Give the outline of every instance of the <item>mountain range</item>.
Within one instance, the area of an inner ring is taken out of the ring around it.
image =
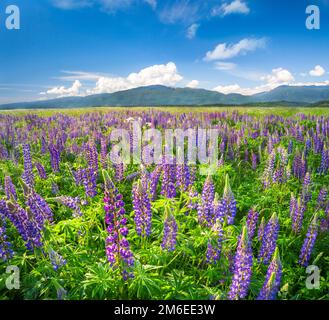
[[[78,108],[104,106],[188,106],[215,105],[238,105],[276,103],[287,105],[307,105],[321,102],[323,105],[329,105],[323,101],[329,101],[329,86],[281,86],[276,88],[271,91],[250,96],[246,96],[239,94],[225,94],[213,91],[203,89],[181,88],[174,88],[157,85],[141,87],[113,93],[108,93],[78,97],[69,97],[47,100],[41,100],[33,102],[23,102],[0,105],[0,110],[21,109]]]

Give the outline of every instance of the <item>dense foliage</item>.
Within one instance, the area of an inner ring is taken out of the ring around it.
[[[329,202],[327,196],[329,160],[329,117],[314,114],[292,113],[288,117],[276,114],[254,115],[237,111],[165,111],[157,109],[151,110],[124,110],[45,114],[5,113],[0,115],[0,299],[329,299]],[[220,150],[215,175],[201,175],[200,169],[208,165],[174,165],[162,164],[143,166],[137,164],[113,165],[108,156],[111,146],[109,136],[114,127],[131,129],[131,119],[138,120],[143,128],[215,128],[219,130],[218,146]],[[20,271],[20,290],[8,290],[6,286],[6,266],[17,265]],[[320,288],[308,290],[306,282],[308,265],[316,265],[320,271]]]

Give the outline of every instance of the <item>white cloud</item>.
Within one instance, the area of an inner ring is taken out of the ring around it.
[[[198,29],[200,25],[195,23],[191,25],[187,30],[187,31],[186,35],[188,39],[193,39],[196,35]]]
[[[192,2],[189,0],[181,0],[169,5],[168,4],[164,6],[159,14],[160,20],[164,23],[173,24],[178,22],[183,23],[189,24],[193,23],[199,19],[200,15],[200,2],[196,1],[197,2]]]
[[[216,62],[215,65],[215,69],[220,70],[232,70],[236,68],[236,64],[235,63],[227,62]]]
[[[39,94],[44,95],[45,95],[51,98],[55,97],[57,98],[73,96],[82,96],[83,94],[80,90],[82,86],[81,82],[79,80],[75,80],[71,87],[67,88],[63,86],[57,87],[55,87],[46,91],[47,92],[42,92]]]
[[[111,93],[134,88],[142,86],[157,85],[174,86],[184,78],[179,74],[175,63],[169,62],[170,63],[159,65],[154,65],[143,69],[136,73],[132,73],[125,77],[114,77],[100,76],[96,79],[94,73],[78,72],[69,72],[74,74],[74,73],[82,79],[87,80],[97,80],[95,86],[92,88],[82,90],[82,85],[79,80],[75,80],[72,86],[68,88],[62,86],[53,88],[40,94],[52,97],[82,96],[87,95],[105,93]]]
[[[213,8],[212,13],[213,17],[219,15],[224,16],[232,14],[249,14],[250,10],[248,6],[244,1],[240,0],[235,0],[231,2],[230,3],[226,2],[221,5],[221,6]]]
[[[288,70],[281,68],[277,68],[272,70],[272,73],[261,78],[261,80],[265,80],[270,87],[275,87],[279,85],[288,84],[294,81],[294,77],[293,76]]]
[[[96,81],[101,77],[105,76],[106,75],[99,73],[95,73],[80,71],[71,71],[64,70],[61,72],[67,75],[63,76],[57,77],[54,78],[63,81],[72,81],[76,80],[87,81]]]
[[[222,86],[221,85],[214,88],[213,90],[226,94],[233,93],[237,93],[245,95],[251,95],[272,90],[279,86],[284,85],[288,85],[293,83],[294,79],[293,75],[287,70],[282,68],[277,68],[272,70],[272,73],[261,77],[260,80],[265,81],[265,83],[261,85],[251,88],[241,88],[238,84]]]
[[[186,86],[188,88],[197,88],[199,85],[199,81],[197,80],[193,80],[189,82]]]
[[[137,73],[133,73],[129,74],[127,78],[120,77],[116,77],[112,78],[108,77],[101,77],[97,82],[95,88],[89,90],[88,94],[103,93],[111,93],[117,91],[129,89],[139,87],[141,86],[158,85],[174,86],[184,78],[178,73],[176,65],[172,62],[170,62],[165,65],[157,65],[151,66],[141,70]]]
[[[255,51],[257,49],[266,47],[266,38],[254,39],[250,39],[246,38],[241,40],[237,44],[232,44],[222,43],[217,45],[213,51],[208,51],[204,59],[205,61],[224,60],[229,59],[235,57],[239,55],[243,55],[249,52]]]
[[[324,75],[326,71],[325,70],[322,66],[318,65],[316,65],[309,73],[310,76],[319,77],[323,76]]]

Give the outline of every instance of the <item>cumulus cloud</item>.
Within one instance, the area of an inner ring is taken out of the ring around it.
[[[189,82],[186,86],[188,88],[197,88],[199,85],[199,81],[197,80],[193,80]]]
[[[175,63],[170,62],[166,64],[155,65],[145,68],[136,73],[132,73],[125,77],[113,77],[99,76],[94,87],[82,90],[82,85],[79,80],[75,80],[72,86],[68,88],[62,86],[53,88],[40,94],[52,97],[80,96],[87,95],[105,93],[111,93],[119,91],[126,90],[142,86],[157,85],[174,86],[184,78],[179,74]],[[80,71],[75,74],[86,80],[95,80],[95,74],[85,73]]]
[[[245,38],[234,44],[221,43],[216,46],[214,50],[207,52],[204,60],[207,61],[222,60],[226,60],[237,56],[246,54],[247,52],[251,52],[261,48],[265,48],[266,44],[266,38],[252,39]]]
[[[72,86],[67,88],[63,86],[51,88],[45,92],[42,92],[39,94],[44,95],[50,98],[55,97],[57,98],[75,96],[82,96],[83,94],[80,90],[82,86],[81,82],[78,80],[76,80],[72,85]]]
[[[324,75],[326,71],[325,70],[322,66],[318,65],[317,65],[313,68],[315,69],[310,70],[309,75],[312,76],[316,77],[320,77]]]
[[[264,81],[265,83],[255,87],[251,88],[242,88],[237,84],[222,86],[221,85],[214,88],[213,90],[226,94],[233,93],[237,93],[245,95],[253,95],[258,93],[265,92],[272,90],[279,86],[283,85],[287,85],[291,84],[294,80],[293,76],[288,70],[281,68],[277,68],[272,70],[271,74],[266,75],[261,77],[260,80]]]
[[[193,39],[196,35],[198,29],[200,25],[195,23],[191,25],[187,30],[187,31],[186,35],[188,39]]]
[[[213,16],[217,16],[219,15],[224,16],[232,14],[249,14],[250,10],[248,6],[244,1],[240,0],[235,0],[231,2],[230,3],[226,2],[221,5],[221,6],[213,8],[212,13]]]
[[[272,70],[272,73],[261,78],[261,80],[265,80],[270,87],[275,87],[279,85],[288,84],[295,80],[294,79],[293,75],[288,70],[281,68],[277,68]]]

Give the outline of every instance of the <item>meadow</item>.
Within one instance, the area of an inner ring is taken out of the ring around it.
[[[92,299],[239,300],[308,300],[329,299],[329,201],[328,196],[329,174],[329,108],[253,108],[249,107],[205,108],[141,108],[99,108],[79,110],[32,110],[3,111],[0,115],[0,299]],[[199,169],[208,166],[200,163],[168,164],[113,164],[108,156],[112,146],[108,137],[115,128],[131,129],[131,122],[126,119],[138,120],[144,132],[148,127],[163,130],[170,128],[212,128],[219,131],[218,147],[219,154],[214,175],[201,175]],[[8,288],[8,266],[17,266],[19,271],[19,288]]]

